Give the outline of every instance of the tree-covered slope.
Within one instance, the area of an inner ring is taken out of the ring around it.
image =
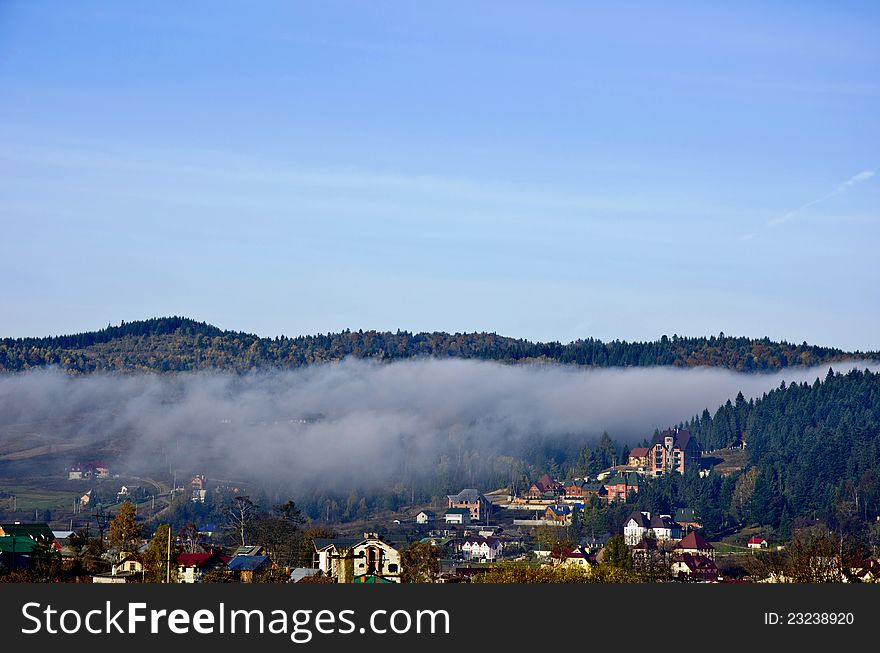
[[[731,445],[741,436],[745,438],[750,468],[740,478],[738,485],[749,507],[743,516],[754,522],[778,526],[795,516],[812,515],[840,525],[850,520],[868,521],[880,514],[880,373],[854,370],[844,375],[828,373],[823,382],[784,385],[754,401],[746,402],[741,396],[718,409],[711,418],[707,411],[687,424],[707,449]]]
[[[673,336],[650,342],[600,341],[592,338],[564,344],[558,342],[542,343],[500,336],[493,333],[425,333],[360,331],[311,336],[264,338],[245,333],[228,331],[186,318],[172,317],[124,323],[98,331],[57,337],[0,339],[0,371],[16,371],[54,364],[77,374],[103,370],[182,371],[208,369],[249,370],[267,368],[295,368],[315,363],[340,360],[347,357],[389,360],[423,357],[450,357],[508,362],[541,361],[599,367],[615,367],[663,365],[689,367],[714,366],[745,371],[767,371],[793,366],[806,366],[853,358],[880,358],[878,352],[846,352],[840,349],[723,335],[693,338]]]

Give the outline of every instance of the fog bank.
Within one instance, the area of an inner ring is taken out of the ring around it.
[[[651,435],[655,429],[679,423],[708,408],[711,412],[741,391],[749,399],[781,385],[824,378],[829,366],[788,370],[768,375],[743,374],[716,368],[614,368],[592,369],[551,365],[509,365],[456,359],[404,361],[386,364],[355,360],[300,369],[240,376],[220,372],[170,375],[92,375],[75,378],[53,369],[0,377],[0,423],[3,453],[49,443],[125,443],[119,462],[130,467],[199,470],[243,479],[294,483],[391,483],[402,474],[429,470],[441,456],[456,448],[488,455],[510,454],[533,438],[574,437],[589,441],[606,430],[617,439],[631,444]],[[877,364],[854,362],[833,365],[836,372],[856,368],[880,369]]]

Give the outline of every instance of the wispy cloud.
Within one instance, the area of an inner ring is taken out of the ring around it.
[[[799,217],[802,212],[811,207],[839,195],[843,194],[851,188],[872,178],[875,174],[873,170],[863,170],[840,184],[837,188],[821,197],[813,200],[783,215],[768,221],[767,226],[774,226],[792,221]]]

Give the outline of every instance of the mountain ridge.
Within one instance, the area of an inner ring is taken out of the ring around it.
[[[174,372],[204,369],[227,369],[239,372],[265,368],[294,368],[351,357],[386,361],[425,357],[475,359],[509,363],[550,362],[590,367],[673,366],[684,367],[712,366],[748,372],[774,371],[793,366],[800,367],[855,359],[880,360],[880,352],[850,352],[837,348],[737,336],[682,337],[665,335],[655,341],[604,341],[594,338],[578,339],[566,344],[558,342],[537,342],[485,332],[459,333],[358,330],[314,335],[263,337],[248,333],[227,330],[183,316],[167,316],[110,325],[102,330],[55,336],[0,339],[0,371],[11,372],[46,366],[59,366],[74,374],[105,370]]]

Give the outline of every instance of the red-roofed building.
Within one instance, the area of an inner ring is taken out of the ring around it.
[[[585,569],[589,569],[597,564],[595,556],[591,554],[582,546],[578,546],[573,549],[566,551],[562,556],[561,564],[565,566],[578,567]]]
[[[643,468],[647,468],[649,463],[649,448],[645,447],[635,447],[630,451],[628,459],[628,465],[634,467]]]
[[[552,479],[548,474],[544,474],[534,483],[525,494],[525,498],[537,499],[551,497],[556,497],[564,491],[564,485]]]
[[[703,556],[712,560],[715,560],[715,549],[703,536],[696,532],[692,531],[675,545],[675,553],[687,553],[697,556]]]
[[[768,543],[766,539],[758,536],[751,536],[748,541],[748,548],[753,549],[763,549],[768,547]]]
[[[183,583],[195,583],[200,582],[203,575],[208,572],[219,567],[224,567],[231,558],[213,553],[206,553],[202,554],[180,554],[177,559],[178,577],[178,582]]]
[[[714,560],[702,555],[695,555],[691,553],[684,552],[674,556],[672,564],[672,574],[682,580],[709,582],[717,582],[719,579],[719,572]]]

